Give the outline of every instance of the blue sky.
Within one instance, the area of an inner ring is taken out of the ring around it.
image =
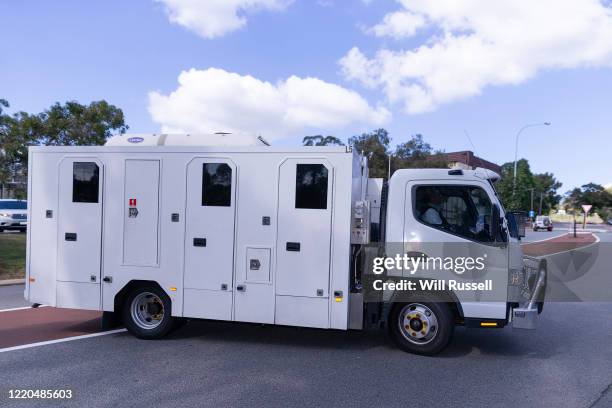
[[[612,23],[596,0],[585,19],[600,18],[585,31],[570,0],[564,10],[500,9],[515,19],[511,28],[526,22],[519,33],[527,32],[526,41],[500,24],[499,30],[484,23],[494,18],[498,10],[457,8],[448,1],[439,2],[448,9],[432,9],[423,4],[411,8],[392,0],[351,1],[261,0],[258,8],[235,9],[244,20],[241,27],[210,34],[210,24],[228,17],[228,10],[210,9],[197,2],[132,0],[128,1],[4,1],[0,10],[0,34],[4,44],[0,59],[0,96],[11,103],[11,111],[39,112],[56,101],[76,100],[85,103],[103,98],[124,110],[131,133],[145,133],[163,130],[204,131],[209,126],[259,132],[277,144],[298,144],[303,135],[317,133],[332,134],[342,138],[382,126],[389,130],[395,144],[419,132],[436,148],[448,151],[473,149],[463,132],[468,131],[479,155],[499,163],[514,160],[514,134],[523,124],[550,121],[552,126],[527,129],[519,142],[519,156],[529,159],[534,172],[552,171],[564,185],[561,191],[592,181],[602,184],[612,183],[612,39]],[[529,21],[545,11],[559,21],[558,29],[543,22],[538,31]],[[172,20],[172,10],[199,16],[192,25]],[[180,73],[192,69],[183,85],[177,84]],[[471,20],[459,19],[464,12]]]

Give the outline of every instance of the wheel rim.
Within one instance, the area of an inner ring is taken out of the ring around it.
[[[143,329],[150,330],[159,326],[163,320],[165,312],[163,303],[159,296],[150,292],[142,292],[135,297],[130,306],[131,315],[132,319],[136,325]]]
[[[430,343],[436,336],[439,330],[437,317],[429,307],[419,303],[411,303],[403,307],[399,315],[398,322],[401,333],[405,339],[414,344],[423,345]]]

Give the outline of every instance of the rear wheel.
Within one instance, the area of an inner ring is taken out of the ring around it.
[[[137,337],[144,339],[157,339],[162,337],[169,333],[174,327],[174,320],[171,315],[171,302],[166,293],[157,286],[150,285],[138,287],[132,290],[128,295],[125,301],[122,311],[123,322],[128,330]]]
[[[454,330],[454,320],[452,311],[447,303],[429,302],[412,302],[408,303],[399,303],[394,306],[390,314],[389,327],[392,337],[397,345],[405,351],[417,354],[428,355],[437,354],[445,348],[451,340]]]
[[[0,228],[0,233],[4,232],[4,229],[2,228]]]

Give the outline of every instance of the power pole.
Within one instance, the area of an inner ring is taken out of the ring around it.
[[[543,196],[544,192],[540,192],[540,198],[539,211],[539,215],[542,215]]]

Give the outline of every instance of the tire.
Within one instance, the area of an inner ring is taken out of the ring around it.
[[[533,229],[534,232],[537,232],[538,230],[537,226],[536,228],[535,226]]]
[[[163,290],[154,285],[143,285],[133,289],[127,296],[122,309],[122,316],[123,322],[128,331],[137,337],[143,339],[158,339],[164,337],[176,327],[174,319],[171,315],[171,300]]]
[[[0,233],[3,233],[4,231],[4,229],[2,228],[0,228]]]
[[[389,318],[389,326],[390,334],[395,343],[404,351],[416,354],[427,355],[434,355],[442,351],[449,343],[452,338],[455,324],[453,314],[448,303],[415,301],[406,303],[396,303],[392,309]],[[409,321],[407,315],[413,316]]]

